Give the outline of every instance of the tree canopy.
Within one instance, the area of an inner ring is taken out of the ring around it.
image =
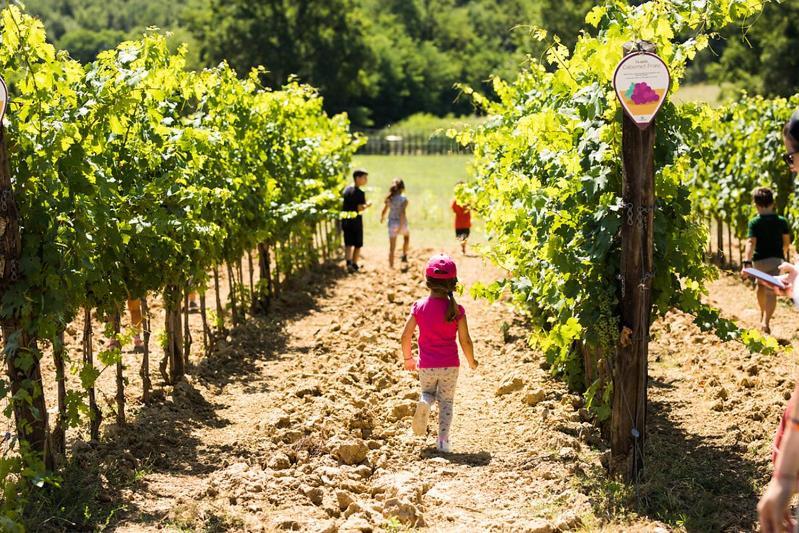
[[[28,0],[30,11],[44,20],[51,39],[77,59],[86,63],[122,40],[139,37],[151,25],[170,32],[173,48],[186,41],[189,45],[188,67],[213,66],[225,60],[242,73],[258,65],[266,66],[261,82],[277,88],[293,76],[318,88],[329,112],[347,112],[356,126],[385,126],[415,113],[466,115],[474,112],[470,99],[461,97],[459,83],[490,94],[494,74],[511,81],[531,57],[544,55],[546,45],[531,35],[538,26],[557,36],[571,49],[588,11],[595,3],[590,0],[262,0],[255,2],[248,0]],[[713,49],[698,55],[688,80],[710,79],[767,95],[792,95],[799,82],[799,60],[791,51],[799,45],[799,29],[793,22],[799,14],[799,0],[770,3],[761,15],[714,41]]]
[[[421,111],[438,115],[472,113],[472,104],[465,98],[460,98],[459,83],[490,91],[489,79],[493,74],[511,78],[530,54],[544,53],[541,43],[529,37],[533,26],[547,27],[571,44],[592,1],[584,0],[267,0],[257,2],[238,0],[31,0],[27,8],[45,21],[51,39],[77,59],[86,63],[124,39],[136,37],[151,25],[172,32],[173,45],[186,40],[196,52],[187,59],[190,67],[210,66],[226,60],[241,73],[261,64],[266,67],[262,82],[277,88],[293,76],[318,88],[329,112],[348,111],[355,124],[362,126],[382,126]]]

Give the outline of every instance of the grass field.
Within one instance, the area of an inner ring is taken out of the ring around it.
[[[369,182],[366,188],[367,200],[373,204],[364,215],[366,245],[371,245],[387,239],[386,224],[380,225],[380,214],[392,180],[396,178],[404,179],[406,187],[405,193],[409,200],[408,217],[412,245],[435,247],[451,245],[454,241],[454,216],[450,207],[454,187],[458,180],[467,180],[467,166],[471,160],[471,156],[357,156],[354,162],[355,168],[363,168],[369,172]],[[470,242],[477,242],[481,240],[479,221],[473,221],[473,237]]]
[[[722,88],[718,85],[710,83],[701,83],[699,84],[687,85],[680,87],[679,91],[674,96],[674,100],[679,103],[689,102],[715,104],[721,102]]]

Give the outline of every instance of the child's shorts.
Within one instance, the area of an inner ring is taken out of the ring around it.
[[[465,240],[469,238],[470,234],[470,228],[456,228],[455,231],[456,238],[459,240]]]
[[[773,276],[776,276],[780,274],[779,267],[784,261],[782,258],[771,257],[773,258],[765,258],[760,260],[754,261],[753,266],[756,269],[766,273]]]
[[[409,228],[407,223],[403,224],[396,222],[389,222],[388,227],[388,234],[390,238],[395,238],[401,235],[406,237],[409,236]]]
[[[344,238],[345,246],[352,246],[356,248],[360,248],[363,247],[363,227],[362,218],[360,216],[350,219],[342,219],[342,229]]]

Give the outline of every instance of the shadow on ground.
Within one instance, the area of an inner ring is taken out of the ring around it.
[[[682,526],[688,531],[729,531],[754,530],[757,522],[756,505],[759,495],[753,487],[766,475],[765,464],[758,465],[745,457],[746,445],[724,439],[709,439],[690,434],[673,420],[672,405],[661,401],[650,401],[648,416],[648,433],[644,479],[637,489],[638,512],[674,526]],[[669,387],[664,383],[652,382],[652,386]]]
[[[207,445],[194,436],[201,427],[224,428],[229,422],[217,414],[225,407],[206,397],[192,384],[195,380],[207,386],[222,388],[231,383],[244,382],[263,364],[283,353],[287,347],[285,328],[288,322],[317,308],[317,302],[327,294],[338,279],[346,274],[335,265],[330,264],[294,278],[287,283],[269,315],[252,317],[231,330],[226,340],[209,356],[192,367],[189,379],[171,388],[155,388],[151,403],[140,408],[134,418],[123,429],[113,425],[103,425],[104,435],[99,443],[76,442],[72,455],[60,474],[60,487],[47,487],[34,494],[25,514],[26,525],[30,531],[89,531],[100,530],[121,522],[130,514],[140,520],[158,522],[169,521],[169,517],[136,506],[129,496],[143,485],[146,474],[197,475],[209,474],[220,467],[219,457],[235,454],[244,458],[247,452]]]
[[[491,453],[487,452],[463,453],[445,453],[439,452],[435,447],[428,447],[421,451],[420,456],[424,459],[428,459],[436,457],[440,457],[450,463],[476,467],[480,467],[489,465],[492,459]]]

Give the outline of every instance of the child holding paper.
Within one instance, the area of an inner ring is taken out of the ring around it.
[[[774,213],[774,193],[768,188],[762,187],[755,190],[753,194],[753,200],[759,215],[750,221],[748,227],[748,239],[744,254],[743,269],[751,267],[771,275],[778,275],[780,266],[788,256],[788,251],[790,244],[790,228],[786,219]],[[770,334],[770,322],[776,307],[776,295],[761,284],[757,284],[757,298],[760,311],[760,328],[765,333]],[[745,279],[750,276],[742,270],[741,276]]]

